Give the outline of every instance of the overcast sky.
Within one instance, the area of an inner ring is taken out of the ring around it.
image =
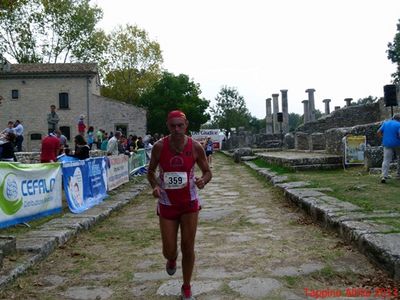
[[[195,82],[200,84],[202,96],[213,103],[222,86],[235,87],[244,98],[251,114],[258,118],[265,118],[265,99],[284,88],[288,90],[289,112],[303,113],[302,100],[307,99],[306,89],[314,87],[316,108],[324,111],[323,99],[332,98],[331,107],[345,105],[344,98],[351,98],[355,100],[369,96],[383,97],[383,85],[391,83],[391,74],[397,69],[387,58],[387,44],[392,41],[397,31],[396,26],[400,17],[400,0],[111,0],[94,0],[105,12],[100,26],[108,32],[118,25],[135,24],[147,31],[151,39],[160,43],[164,60],[163,67],[174,74],[186,74]]]

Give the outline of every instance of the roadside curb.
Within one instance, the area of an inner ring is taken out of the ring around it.
[[[127,187],[128,191],[125,190],[113,195],[110,195],[108,199],[80,214],[67,213],[58,218],[55,218],[35,229],[19,235],[16,238],[16,250],[20,253],[26,254],[26,257],[14,267],[9,270],[4,274],[0,276],[0,290],[7,286],[19,276],[27,272],[27,270],[45,259],[59,247],[62,246],[72,238],[89,229],[106,218],[112,213],[121,209],[137,197],[149,185],[144,183],[133,183]]]
[[[310,183],[301,181],[295,182],[288,182],[287,176],[278,175],[266,168],[260,168],[250,161],[243,161],[244,164],[254,170],[268,181],[274,186],[282,191],[286,199],[292,202],[312,217],[315,222],[319,223],[322,227],[336,231],[342,239],[352,244],[371,261],[386,272],[395,280],[400,281],[400,235],[393,226],[373,222],[377,218],[387,218],[400,219],[400,213],[387,211],[374,211],[366,213],[362,208],[349,202],[343,201],[323,193],[330,190],[329,188],[310,188]],[[222,151],[223,154],[232,157],[230,153]]]

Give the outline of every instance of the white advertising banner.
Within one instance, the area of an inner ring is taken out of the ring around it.
[[[223,133],[220,129],[203,129],[198,132],[191,132],[191,134],[192,138],[198,141],[203,144],[206,141],[207,137],[210,137],[213,143],[214,150],[219,150],[222,148],[222,144],[225,139],[225,135]]]
[[[114,156],[108,156],[107,158],[109,161],[109,168],[107,169],[108,189],[109,191],[116,188],[124,183],[129,182],[129,177],[128,162],[129,158],[127,155],[121,154],[122,155]]]
[[[35,164],[22,164],[16,163],[0,162],[0,228],[2,228],[21,223],[52,214],[61,212],[62,208],[61,167],[61,163]]]

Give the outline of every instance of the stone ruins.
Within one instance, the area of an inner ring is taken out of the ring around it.
[[[343,155],[343,137],[349,134],[356,135],[365,135],[367,139],[367,151],[366,156],[379,152],[374,156],[379,156],[381,141],[376,135],[376,132],[382,122],[391,117],[391,107],[386,107],[383,98],[374,103],[359,105],[352,103],[353,98],[344,98],[345,105],[342,108],[337,106],[331,112],[330,105],[331,99],[323,99],[324,107],[324,114],[318,119],[316,119],[315,108],[315,89],[310,88],[304,91],[308,94],[308,99],[302,101],[304,108],[303,114],[304,118],[304,123],[293,132],[289,132],[288,94],[288,90],[280,90],[281,94],[276,93],[272,94],[272,98],[266,98],[266,128],[265,133],[253,134],[240,129],[230,137],[224,145],[226,150],[247,147],[255,148],[290,149],[302,151],[323,151],[328,154]],[[400,107],[393,107],[393,113],[400,113]],[[281,97],[281,105],[282,111],[279,113],[279,97]],[[283,118],[278,122],[278,113],[282,114]],[[379,164],[379,161],[372,164]]]

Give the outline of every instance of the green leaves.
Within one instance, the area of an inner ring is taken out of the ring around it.
[[[242,127],[249,128],[250,124],[251,116],[247,108],[243,97],[239,95],[238,91],[234,88],[225,86],[221,88],[219,93],[215,99],[216,105],[210,109],[213,115],[213,123],[221,129],[225,129],[226,132],[230,132],[234,128]]]
[[[388,56],[388,59],[397,64],[397,71],[391,75],[394,79],[394,83],[399,83],[400,81],[400,19],[397,25],[397,32],[393,40],[393,42],[389,42],[388,44],[388,48],[387,52]]]
[[[96,6],[91,6],[88,0],[26,0],[14,1],[6,0],[0,8],[0,51],[8,54],[14,58],[18,63],[49,63],[73,61],[80,61],[85,62],[90,59],[88,54],[90,49],[96,52],[103,47],[93,44],[94,40],[98,42],[104,42],[101,39],[92,39],[96,34],[101,33],[95,27],[98,22],[102,17],[102,10]],[[92,46],[89,50],[87,46]]]
[[[107,37],[108,45],[104,59],[102,60],[102,64],[105,75],[104,80],[104,86],[102,90],[102,95],[133,104],[138,104],[140,96],[149,91],[153,86],[161,77],[161,65],[163,61],[160,46],[157,42],[150,40],[146,32],[136,26],[126,25],[124,27],[120,26]]]
[[[167,134],[168,132],[165,124],[168,112],[175,109],[179,109],[184,111],[189,121],[189,130],[198,131],[201,125],[205,123],[209,119],[209,115],[206,112],[210,101],[200,97],[201,92],[199,85],[190,80],[188,76],[184,74],[176,75],[164,71],[160,80],[153,86],[152,90],[143,95],[140,99],[140,105],[146,108],[148,112],[147,116],[148,130],[152,133],[162,133]]]

